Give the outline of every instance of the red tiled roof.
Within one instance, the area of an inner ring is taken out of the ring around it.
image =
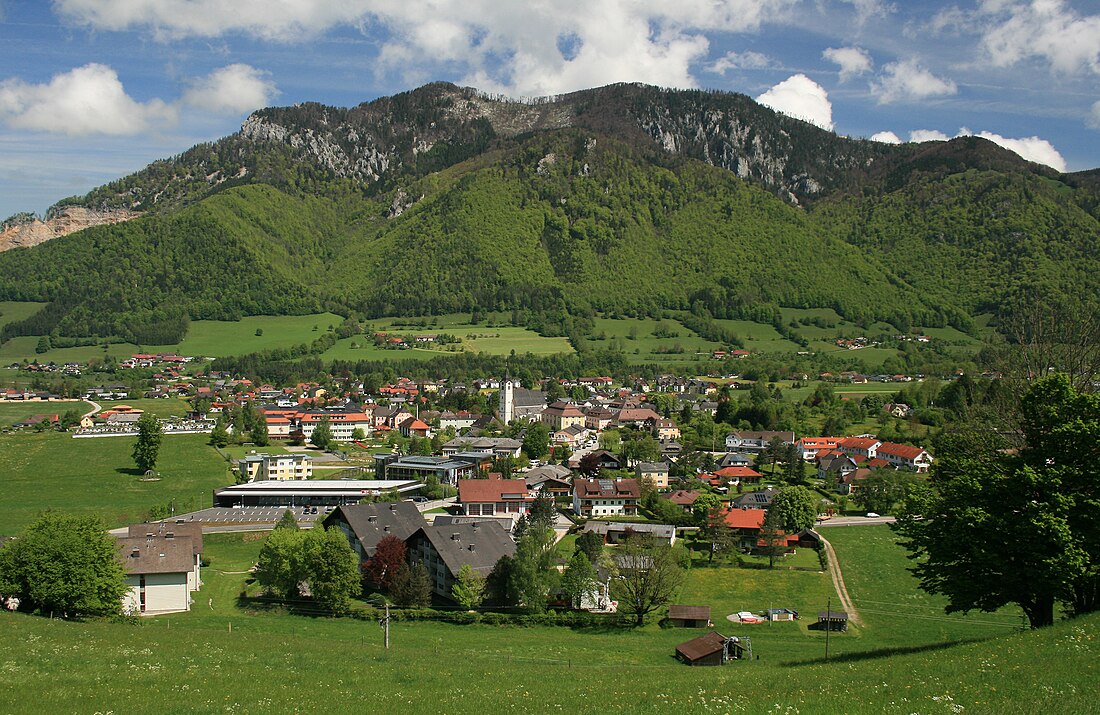
[[[746,478],[763,478],[762,474],[749,467],[738,467],[732,466],[720,469],[715,472],[716,476],[730,479],[735,478],[739,479]]]
[[[534,497],[530,496],[525,481],[521,479],[464,479],[458,481],[459,501],[465,503],[478,503],[510,501],[533,501]]]
[[[872,438],[847,437],[840,441],[839,446],[843,448],[849,449],[868,450],[880,444],[879,440]]]
[[[763,509],[734,509],[727,512],[724,519],[726,525],[732,528],[747,529],[762,529],[767,512]]]
[[[924,451],[921,447],[916,447],[895,443],[885,442],[876,450],[879,455],[885,454],[894,456],[901,459],[912,460],[916,459]]]

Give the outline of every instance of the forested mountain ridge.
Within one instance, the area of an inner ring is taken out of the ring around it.
[[[213,143],[198,145],[177,157],[155,163],[141,171],[66,202],[90,206],[119,206],[142,211],[192,202],[226,185],[265,183],[315,190],[319,181],[347,180],[359,187],[387,187],[407,176],[421,176],[471,158],[493,146],[530,132],[567,128],[585,129],[633,144],[727,169],[744,179],[757,181],[786,200],[802,204],[837,191],[853,191],[879,179],[905,173],[912,160],[917,170],[928,158],[927,145],[892,145],[843,137],[778,113],[741,94],[692,90],[670,90],[635,84],[620,84],[527,102],[509,101],[443,82],[344,109],[312,103],[258,110],[247,119],[238,133]],[[1003,166],[1040,172],[1044,170],[986,142]],[[979,153],[971,148],[967,152],[973,161]]]
[[[1100,294],[1100,203],[1093,171],[1061,176],[977,137],[901,147],[845,138],[770,111],[742,95],[618,85],[532,102],[508,102],[447,84],[436,84],[343,110],[315,104],[259,110],[232,137],[202,145],[66,203],[144,210],[145,216],[125,224],[93,228],[29,250],[0,252],[0,299],[47,301],[50,307],[30,320],[5,326],[3,334],[112,335],[143,344],[175,343],[192,319],[330,310],[367,316],[433,314],[480,309],[513,310],[521,322],[557,334],[582,334],[595,311],[653,315],[663,310],[690,311],[697,319],[746,318],[779,324],[779,307],[828,307],[861,324],[969,326],[972,314],[1002,310],[1022,293],[1084,297]]]

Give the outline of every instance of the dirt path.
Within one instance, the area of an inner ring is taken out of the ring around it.
[[[836,554],[830,542],[822,537],[823,542],[828,556],[828,566],[830,575],[840,600],[842,609],[848,614],[849,621],[862,628],[863,623],[851,600],[847,590]]]

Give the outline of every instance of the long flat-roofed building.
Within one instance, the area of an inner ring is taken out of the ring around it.
[[[486,456],[478,454],[468,459],[458,459],[451,457],[417,456],[410,455],[397,457],[393,455],[375,455],[376,474],[379,479],[392,480],[414,479],[423,482],[428,476],[435,475],[441,484],[456,485],[459,479],[475,478],[480,465],[478,461]]]
[[[365,497],[379,495],[395,490],[402,495],[414,494],[425,485],[418,480],[302,480],[280,481],[267,480],[231,486],[215,490],[213,504],[219,507],[250,506],[338,506],[357,503]]]

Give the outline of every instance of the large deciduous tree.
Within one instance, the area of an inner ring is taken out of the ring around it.
[[[406,564],[407,549],[405,543],[400,539],[392,535],[386,535],[377,544],[373,555],[368,559],[363,568],[363,577],[372,585],[385,590],[390,590],[397,571]]]
[[[152,413],[144,413],[137,423],[138,436],[132,452],[132,456],[139,471],[143,474],[154,469],[156,465],[163,436],[162,429],[159,422]]]
[[[118,559],[118,542],[108,534],[105,526],[99,519],[46,512],[27,528],[24,533],[0,550],[0,593],[20,598],[23,603],[42,613],[53,613],[70,617],[118,614],[121,609],[121,599],[126,590],[123,580],[125,572]]]
[[[658,542],[648,535],[635,534],[623,540],[616,551],[616,559],[620,577],[611,584],[623,609],[635,616],[637,625],[642,625],[647,615],[670,602],[683,581],[683,571],[676,562],[670,546]]]
[[[338,615],[350,610],[351,598],[360,592],[361,585],[358,557],[343,534],[338,529],[329,529],[319,526],[307,532],[303,540],[303,562],[312,597],[316,603]]]
[[[310,443],[319,449],[326,450],[331,446],[332,438],[331,426],[328,418],[324,417],[318,421],[310,437]]]
[[[472,610],[478,608],[484,600],[486,592],[486,578],[473,570],[469,564],[464,564],[460,569],[452,589],[452,598],[462,607],[468,610]]]
[[[549,431],[548,427],[540,422],[536,422],[529,425],[526,430],[522,443],[523,452],[527,455],[529,459],[539,459],[549,452]]]
[[[808,489],[801,486],[794,486],[781,488],[773,500],[770,508],[776,512],[783,528],[788,532],[795,533],[813,527],[816,522],[820,498]]]
[[[1100,395],[1077,393],[1065,375],[1055,375],[1036,381],[1021,400],[1022,443],[1009,450],[1003,432],[977,426],[951,433],[940,441],[929,488],[914,491],[896,528],[919,563],[912,568],[924,590],[948,597],[947,612],[991,611],[1012,603],[1021,607],[1033,628],[1052,624],[1056,602],[1065,603],[1073,614],[1097,609],[1100,590],[1100,422]]]
[[[583,551],[575,551],[561,579],[561,591],[569,600],[571,607],[580,608],[586,599],[593,600],[598,588],[596,580],[598,571]]]
[[[533,612],[538,613],[545,611],[550,592],[557,583],[558,573],[555,568],[556,553],[553,529],[537,524],[530,524],[518,541],[509,579],[509,591],[516,601],[516,605],[522,606]]]

